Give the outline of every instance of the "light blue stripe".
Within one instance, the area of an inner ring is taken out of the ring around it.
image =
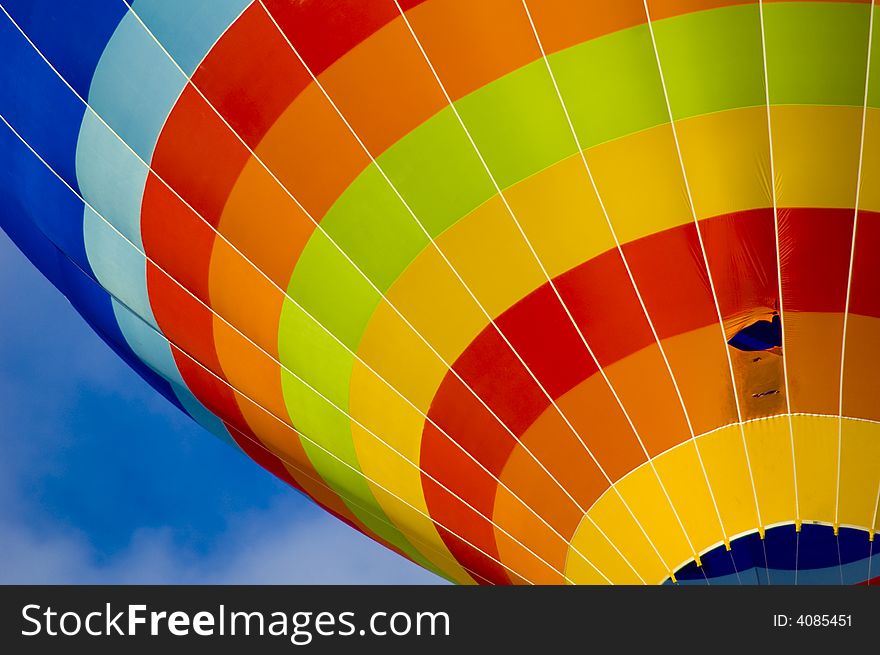
[[[168,114],[185,86],[186,79],[130,12],[120,23],[103,54],[96,69],[89,92],[89,103],[143,160],[150,161],[157,140]],[[171,6],[179,3],[166,3]]]
[[[175,394],[191,417],[208,430],[232,446],[237,447],[221,420],[207,410],[192,394],[183,383],[167,340],[126,307],[113,299],[113,308],[120,327],[133,351],[156,373],[170,383]]]
[[[158,329],[147,295],[146,276],[146,261],[144,255],[121,236],[88,207],[84,207],[83,232],[87,255],[96,277],[103,287],[127,305],[149,324]]]
[[[187,74],[191,76],[208,50],[227,26],[251,4],[253,0],[189,0],[185,1],[155,0],[138,0],[133,6],[136,13]]]
[[[81,126],[76,155],[77,174],[83,196],[102,215],[113,221],[114,226],[139,247],[143,248],[140,225],[140,212],[143,193],[148,173],[148,167],[136,156],[91,112],[86,112]]]
[[[84,198],[142,251],[140,216],[144,190],[149,171],[143,161],[150,162],[161,131],[187,80],[131,12],[127,14],[114,32],[97,65],[88,96],[89,104],[113,131],[88,110],[85,114],[78,138],[76,163],[77,179]],[[168,343],[149,327],[159,329],[150,306],[146,282],[146,259],[86,207],[83,219],[83,233],[88,259],[99,282],[132,309],[144,324],[118,303],[113,304],[116,319],[127,342],[142,361],[170,382],[182,405],[197,421],[226,441],[232,441],[223,426],[188,390],[175,364]],[[185,3],[166,0],[143,0],[134,4],[135,11],[189,76],[218,39],[251,0],[189,0]],[[113,130],[129,145],[130,149],[118,139]]]
[[[94,260],[101,263],[100,271],[95,267],[95,272],[102,284],[112,295],[112,305],[117,323],[130,348],[147,366],[170,383],[175,394],[188,413],[211,432],[233,445],[233,441],[220,420],[206,409],[187,389],[174,360],[169,343],[160,333],[145,293],[146,287],[146,268],[144,256],[90,209],[86,208],[84,218],[84,233],[89,259],[93,260],[92,249],[100,253]],[[132,284],[132,276],[140,276],[136,284]]]

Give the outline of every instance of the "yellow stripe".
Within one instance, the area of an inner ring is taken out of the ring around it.
[[[853,207],[855,202],[862,115],[862,107],[821,107],[780,106],[771,108],[771,114],[777,182],[777,203],[779,207],[815,207],[820,208]],[[868,131],[880,127],[880,110],[868,108]],[[876,166],[880,150],[865,151],[865,165]]]
[[[574,548],[583,553],[589,553],[589,560],[595,567],[599,569],[615,584],[639,584],[643,582],[614,548],[586,518],[574,535],[571,548],[568,553],[565,573],[570,580],[579,584],[605,584],[605,582],[586,561],[575,553]]]
[[[880,437],[877,424],[861,421],[844,421],[842,430],[840,495],[839,504],[839,523],[846,525],[863,526],[870,527],[874,521],[875,504],[880,480]],[[877,527],[876,521],[873,527]]]
[[[798,506],[803,520],[816,520],[828,523],[834,523],[834,513],[837,471],[837,424],[836,420],[811,416],[792,416],[792,423],[794,439],[795,459],[797,466],[798,496]]]
[[[836,416],[795,415],[794,422],[802,520],[833,523],[837,471],[836,464],[838,421]],[[745,423],[745,427],[764,525],[795,521],[788,417],[778,416]],[[870,529],[880,472],[880,424],[845,417],[843,421],[843,456],[841,460],[840,524]],[[697,438],[725,525],[731,526],[731,537],[757,529],[750,485],[746,476],[739,426],[733,424]],[[689,486],[699,492],[702,481],[691,444],[685,443],[667,451],[653,460],[665,479],[675,481],[675,501],[683,515],[696,516],[703,511],[702,522],[711,525],[712,517],[705,513],[705,508],[686,500]],[[630,518],[614,493],[608,491],[588,512],[621,550],[639,552],[645,539],[632,531]],[[656,498],[650,497],[654,476],[646,463],[626,476],[620,485],[632,510],[641,519],[658,510]],[[667,536],[674,528],[661,522],[649,533],[674,568],[689,560],[686,547]],[[589,557],[593,547],[597,555],[601,552],[593,530],[585,519],[571,541]],[[664,576],[650,560],[639,560],[639,571],[650,582],[661,582]],[[717,545],[720,539],[708,529],[693,544],[701,554]],[[576,583],[584,573],[570,554],[566,573]],[[613,582],[623,582],[626,578],[622,569],[610,569]]]

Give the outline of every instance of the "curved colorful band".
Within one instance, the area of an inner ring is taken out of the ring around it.
[[[875,530],[880,458],[874,429],[878,364],[875,244],[880,237],[880,85],[866,84],[877,51],[867,52],[871,2],[747,2],[711,0],[649,1],[650,27],[642,1],[599,3],[556,0],[514,0],[401,2],[358,2],[207,0],[182,4],[139,0],[130,11],[105,16],[98,3],[82,2],[79,41],[48,31],[40,9],[11,2],[10,15],[95,111],[85,110],[10,24],[0,34],[13,62],[33,71],[34,98],[58,95],[57,125],[4,91],[2,112],[96,211],[53,194],[12,198],[33,220],[16,241],[66,253],[110,294],[88,302],[68,287],[78,307],[130,362],[193,417],[352,525],[415,561],[459,582],[660,582],[691,560],[736,537],[775,524],[812,520]],[[784,323],[781,346],[758,354],[726,345],[742,328],[781,311]],[[72,235],[61,219],[78,211],[83,231]],[[58,285],[65,275],[42,263]]]

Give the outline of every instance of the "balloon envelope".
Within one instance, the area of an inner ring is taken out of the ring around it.
[[[585,2],[578,0],[188,0],[3,1],[0,22],[0,225],[114,350],[183,412],[346,522],[428,569],[459,583],[861,583],[878,574],[873,548],[880,488],[880,89],[873,3],[705,0]]]

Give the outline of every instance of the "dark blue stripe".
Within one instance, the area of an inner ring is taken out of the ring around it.
[[[838,537],[834,535],[833,528],[826,525],[802,524],[799,540],[794,525],[777,526],[767,530],[763,542],[757,532],[732,540],[730,553],[721,545],[702,556],[702,569],[692,562],[676,573],[676,577],[682,581],[718,578],[754,570],[760,580],[768,567],[772,570],[785,571],[824,569],[866,560],[870,557],[870,543],[867,531],[841,527]]]

